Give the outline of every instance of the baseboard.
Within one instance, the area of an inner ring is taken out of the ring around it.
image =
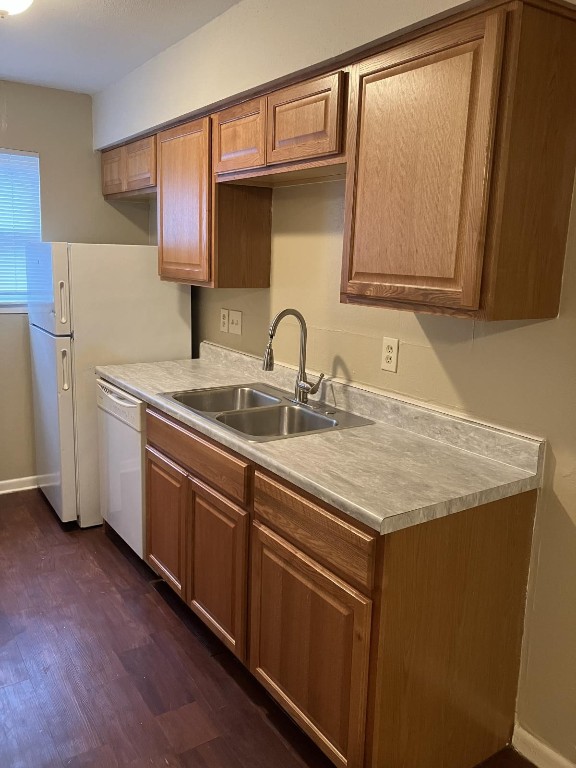
[[[520,754],[539,768],[576,768],[576,764],[570,761],[539,740],[532,734],[527,731],[518,724],[516,724],[514,731],[512,742],[513,746]]]
[[[0,481],[0,495],[3,494],[26,490],[33,489],[38,487],[38,477],[35,476],[19,478],[11,480]]]

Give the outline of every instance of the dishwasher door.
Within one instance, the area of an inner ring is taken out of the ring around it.
[[[144,556],[144,403],[103,380],[97,379],[100,494],[101,515],[110,526],[140,557]]]

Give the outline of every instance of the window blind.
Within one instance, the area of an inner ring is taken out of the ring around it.
[[[39,155],[0,148],[0,306],[7,307],[26,304],[27,298],[26,267],[26,243],[41,241]]]

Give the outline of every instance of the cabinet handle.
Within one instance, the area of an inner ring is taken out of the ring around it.
[[[59,281],[59,287],[60,309],[60,322],[64,325],[67,321],[66,293],[65,288],[65,281]]]
[[[62,390],[65,391],[69,390],[70,386],[69,381],[69,376],[68,353],[64,348],[61,352],[62,374]]]

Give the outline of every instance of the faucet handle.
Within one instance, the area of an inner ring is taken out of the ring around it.
[[[317,393],[319,389],[321,382],[324,378],[324,374],[322,372],[319,378],[313,385],[307,381],[298,381],[298,388],[302,391],[306,392],[307,395],[313,395]]]

